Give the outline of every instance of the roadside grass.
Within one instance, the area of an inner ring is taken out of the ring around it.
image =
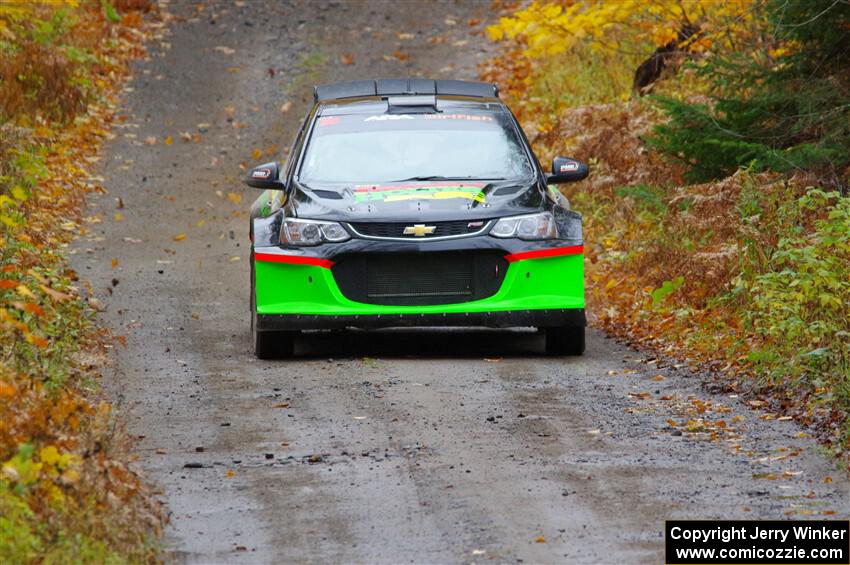
[[[79,2],[5,2],[0,5],[0,245],[0,563],[90,563],[149,562],[157,560],[157,537],[163,516],[138,475],[130,467],[128,440],[97,392],[98,369],[105,363],[105,349],[116,343],[94,325],[97,302],[88,299],[76,274],[67,265],[62,253],[70,240],[86,231],[83,213],[86,193],[102,189],[90,169],[99,161],[98,147],[107,136],[116,95],[128,73],[128,61],[145,53],[141,44],[148,33],[141,14],[154,8],[150,2],[135,0],[115,3],[91,0]]]
[[[481,68],[483,79],[499,82],[504,96],[524,126],[544,167],[554,155],[574,156],[591,164],[589,180],[561,187],[575,209],[583,213],[585,225],[589,313],[594,324],[641,347],[659,351],[724,376],[727,388],[751,394],[751,405],[766,409],[765,419],[788,415],[809,426],[831,454],[846,463],[850,460],[850,230],[850,199],[820,186],[820,180],[813,174],[782,175],[756,172],[745,167],[727,178],[702,184],[687,184],[682,163],[671,161],[645,143],[655,127],[666,119],[650,98],[635,99],[627,95],[628,84],[620,77],[634,72],[634,63],[626,58],[588,61],[570,54],[532,59],[521,57],[516,44],[507,44],[501,54]],[[702,80],[685,69],[659,82],[654,92],[677,98],[699,98]],[[610,81],[611,89],[600,88],[596,81]]]

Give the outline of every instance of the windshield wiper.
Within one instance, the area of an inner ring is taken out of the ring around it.
[[[489,178],[472,176],[448,176],[432,175],[430,176],[416,176],[403,179],[394,180],[389,182],[423,181],[438,180],[481,180],[494,181],[507,180],[500,177]]]

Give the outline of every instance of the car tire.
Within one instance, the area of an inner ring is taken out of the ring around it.
[[[266,360],[288,358],[294,356],[294,343],[297,331],[279,331],[273,330],[259,331],[257,327],[256,314],[256,294],[254,264],[252,251],[250,281],[251,330],[254,355],[259,359]]]
[[[294,352],[294,342],[297,331],[258,331],[254,329],[253,334],[254,352],[256,357],[263,360],[280,359],[293,357]]]
[[[585,326],[561,326],[545,328],[545,339],[546,353],[550,355],[579,356],[583,354],[585,350]]]

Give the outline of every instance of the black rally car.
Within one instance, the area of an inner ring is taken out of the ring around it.
[[[546,330],[546,351],[555,354],[581,354],[584,349],[584,285],[581,217],[552,185],[585,179],[588,167],[574,159],[555,157],[550,172],[543,172],[514,116],[499,98],[496,85],[475,82],[405,78],[345,82],[315,87],[313,104],[300,128],[285,165],[270,162],[248,171],[247,185],[264,190],[251,209],[251,313],[255,352],[260,359],[292,355],[294,339],[301,330],[409,326],[535,326]]]

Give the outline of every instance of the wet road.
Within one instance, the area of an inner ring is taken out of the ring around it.
[[[107,389],[138,441],[140,464],[161,490],[171,514],[166,540],[174,560],[193,562],[280,562],[284,561],[429,562],[503,561],[558,562],[661,562],[665,518],[784,518],[794,515],[849,515],[848,485],[793,422],[762,419],[735,397],[707,392],[699,376],[657,364],[591,330],[584,358],[545,358],[542,334],[519,331],[394,331],[312,334],[298,344],[298,360],[259,362],[250,354],[247,212],[256,193],[242,186],[240,164],[252,166],[254,149],[273,156],[286,148],[307,105],[313,83],[343,78],[407,75],[472,78],[486,42],[468,20],[491,17],[487,3],[426,3],[256,2],[174,3],[169,9],[175,18],[166,42],[150,45],[150,59],[138,64],[102,171],[109,194],[93,199],[90,213],[103,219],[75,246],[74,265],[93,285],[105,308],[101,320],[128,341],[116,351]],[[696,421],[695,434],[677,434],[666,421]],[[124,220],[114,219],[120,197]]]

